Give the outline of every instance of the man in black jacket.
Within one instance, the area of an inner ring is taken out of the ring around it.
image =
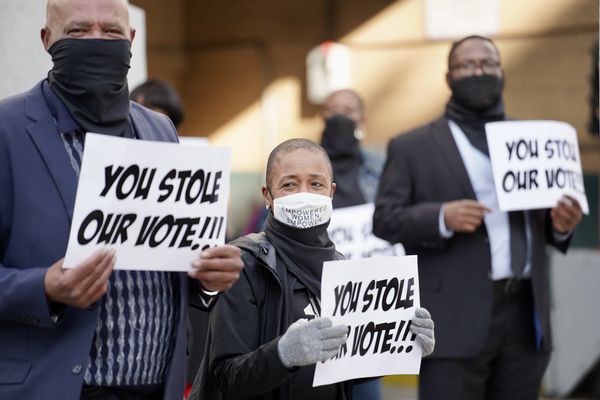
[[[435,353],[423,362],[420,377],[420,400],[438,399],[536,399],[552,345],[549,318],[549,287],[545,245],[550,244],[566,252],[573,231],[581,218],[581,209],[575,199],[564,196],[553,209],[506,213],[499,211],[494,188],[484,128],[485,122],[504,120],[502,93],[504,75],[497,49],[491,40],[476,35],[455,42],[449,54],[447,80],[452,93],[444,115],[431,123],[395,138],[389,144],[388,157],[380,183],[373,223],[374,234],[393,243],[402,242],[408,254],[418,254],[422,304],[435,316],[438,340]]]

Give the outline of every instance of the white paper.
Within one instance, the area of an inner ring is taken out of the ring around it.
[[[428,39],[458,39],[470,35],[476,35],[493,36],[499,33],[500,27],[500,19],[501,13],[500,0],[425,0],[425,32]]]
[[[347,341],[336,357],[323,363],[317,363],[314,377],[313,386],[326,385],[351,379],[395,374],[419,374],[422,349],[408,329],[409,323],[420,304],[417,257],[418,256],[374,257],[363,259],[324,262],[321,289],[321,316],[330,318],[335,325],[342,324],[350,326],[350,333]]]
[[[98,249],[107,247],[116,249],[117,257],[115,269],[182,271],[192,270],[191,263],[205,246],[216,246],[224,243],[227,222],[226,218],[230,181],[230,149],[214,147],[117,138],[87,133],[68,247],[64,264],[67,268],[74,267]]]
[[[485,126],[496,191],[501,211],[553,208],[564,193],[571,196],[579,202],[585,215],[590,213],[584,186],[579,147],[576,130],[569,124],[557,121],[505,121],[489,123]]]
[[[372,232],[372,220],[374,209],[374,203],[368,203],[363,205],[334,209],[328,229],[329,236],[334,243],[338,251],[344,255],[346,259],[364,258],[375,256],[383,256],[404,255],[405,251],[401,244],[392,245],[388,242],[377,237]]]

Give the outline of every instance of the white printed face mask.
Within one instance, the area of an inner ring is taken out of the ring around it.
[[[307,192],[302,192],[274,199],[273,204],[273,211],[275,219],[287,225],[297,228],[309,228],[323,224],[330,220],[332,212],[332,201],[331,197]]]

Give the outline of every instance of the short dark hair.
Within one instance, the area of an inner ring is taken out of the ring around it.
[[[184,120],[184,110],[180,99],[175,89],[172,85],[165,81],[155,79],[151,79],[143,83],[134,89],[131,93],[130,98],[134,101],[138,102],[143,105],[150,108],[159,108],[165,111],[168,116],[176,127]]]
[[[321,154],[326,161],[328,170],[333,178],[333,170],[327,153],[322,146],[308,139],[302,138],[294,138],[285,141],[275,147],[271,152],[268,158],[266,169],[266,175],[265,179],[267,187],[270,187],[274,168],[282,156],[297,150],[301,149]]]
[[[448,56],[448,68],[450,71],[451,65],[451,61],[457,48],[462,44],[467,41],[473,39],[477,39],[485,41],[490,43],[494,48],[499,57],[499,52],[494,42],[490,38],[478,35],[471,35],[460,39],[453,42],[450,50]]]

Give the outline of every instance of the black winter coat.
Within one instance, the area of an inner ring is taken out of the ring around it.
[[[251,399],[256,400],[292,400],[291,378],[296,370],[289,370],[284,367],[279,358],[277,347],[280,336],[286,331],[291,317],[283,305],[285,296],[289,295],[288,275],[285,267],[277,266],[275,249],[262,232],[257,234],[251,234],[238,239],[231,243],[241,248],[243,261],[245,265],[239,280],[231,289],[221,295],[211,315],[204,358],[195,379],[189,400],[200,400]],[[338,400],[346,400],[351,398],[351,382],[345,382],[340,385]]]

